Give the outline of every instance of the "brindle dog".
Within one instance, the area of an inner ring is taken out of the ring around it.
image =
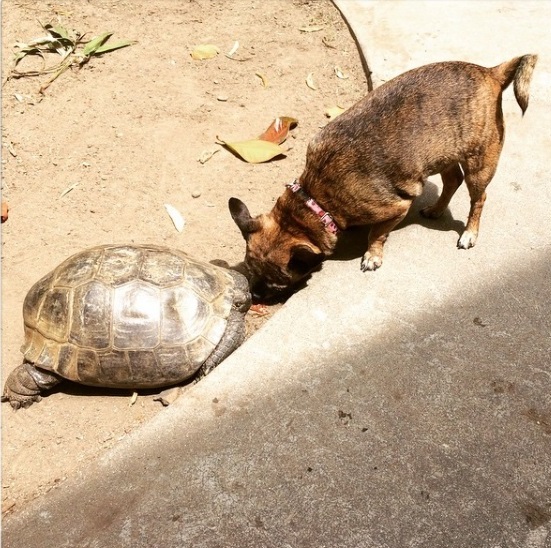
[[[340,232],[354,225],[371,225],[366,250],[361,262],[361,270],[368,271],[379,268],[383,260],[383,247],[389,233],[406,215],[415,198],[421,194],[427,177],[440,172],[444,188],[437,202],[421,211],[425,217],[438,218],[445,211],[454,193],[465,179],[472,203],[466,227],[456,246],[464,250],[475,245],[487,187],[495,173],[504,140],[504,124],[502,110],[502,93],[513,82],[516,101],[524,113],[528,105],[530,80],[537,60],[537,55],[524,55],[491,68],[463,62],[444,62],[427,65],[407,72],[385,83],[324,127],[309,144],[304,172],[278,199],[271,212],[252,218],[244,203],[234,197],[229,200],[230,212],[247,242],[245,263],[250,275],[252,292],[259,301],[290,289],[333,253]]]

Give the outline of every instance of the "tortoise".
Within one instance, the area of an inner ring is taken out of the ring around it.
[[[89,386],[134,389],[155,388],[175,385],[192,378],[199,379],[214,368],[243,342],[245,335],[244,317],[252,304],[247,279],[238,272],[194,259],[183,251],[157,245],[102,245],[85,250],[70,257],[34,285],[25,297],[23,308],[25,341],[21,349],[25,361],[8,375],[1,401],[9,401],[13,408],[27,407],[41,399],[40,394],[66,379]]]

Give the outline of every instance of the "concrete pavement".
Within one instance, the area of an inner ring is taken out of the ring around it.
[[[270,322],[218,368],[168,408],[89,467],[86,476],[68,482],[2,523],[5,547],[328,547],[430,547],[551,548],[551,247],[549,243],[551,192],[547,166],[551,149],[551,45],[548,39],[551,3],[541,1],[411,2],[339,0],[336,4],[348,20],[366,56],[375,86],[407,69],[433,61],[459,59],[490,66],[524,53],[540,54],[531,88],[531,103],[523,119],[510,89],[505,93],[506,141],[497,175],[490,186],[477,247],[465,252],[454,247],[468,211],[468,191],[461,187],[444,218],[433,223],[419,218],[418,210],[435,198],[440,180],[432,178],[414,210],[387,243],[384,267],[375,273],[361,274],[358,260],[366,234],[352,232],[348,248],[311,278],[307,288],[296,294]]]

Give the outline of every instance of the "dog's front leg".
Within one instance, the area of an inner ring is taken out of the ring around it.
[[[413,201],[403,201],[398,204],[394,205],[390,211],[386,209],[386,214],[390,213],[394,216],[378,223],[372,224],[368,239],[368,248],[361,261],[361,271],[374,271],[381,266],[383,261],[383,248],[389,233],[404,219]]]

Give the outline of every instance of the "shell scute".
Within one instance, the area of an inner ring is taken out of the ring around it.
[[[133,280],[137,279],[141,266],[142,252],[140,248],[129,246],[119,246],[115,247],[109,247],[105,248],[100,265],[94,279],[102,282],[109,287],[116,287]]]
[[[71,319],[71,326],[68,341],[80,347],[95,349],[108,349],[111,344],[112,320],[112,289],[103,283],[94,280],[74,288]]]
[[[72,302],[71,298],[72,294],[71,289],[62,287],[53,287],[45,292],[37,314],[36,329],[50,339],[60,342],[66,341],[68,336],[71,313]]]
[[[159,328],[161,320],[161,313],[160,290],[153,286],[140,281],[136,281],[114,289],[112,309],[113,313],[113,346],[117,349],[152,349],[160,344],[160,335]]]
[[[95,248],[90,250],[79,253],[71,257],[65,261],[58,267],[54,271],[52,277],[52,284],[58,286],[75,287],[86,282],[91,280],[97,272],[103,250]]]
[[[145,281],[156,285],[163,288],[178,285],[182,283],[185,266],[185,262],[181,257],[167,251],[162,253],[155,250],[145,250],[143,256],[143,262],[141,267],[140,278]]]

